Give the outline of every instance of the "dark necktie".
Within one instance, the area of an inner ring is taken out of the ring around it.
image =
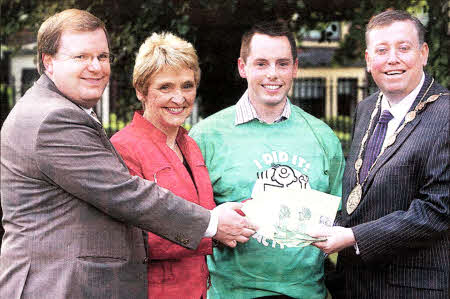
[[[371,137],[370,138],[366,148],[360,174],[360,182],[363,182],[368,174],[370,168],[375,161],[378,156],[380,152],[385,138],[386,132],[388,126],[388,122],[394,117],[388,110],[384,110],[381,115]]]

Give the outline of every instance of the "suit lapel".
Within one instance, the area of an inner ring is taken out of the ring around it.
[[[96,121],[92,119],[92,120],[95,124],[95,126],[97,130],[99,133],[100,137],[102,140],[102,142],[105,146],[107,148],[118,158],[122,165],[126,167],[128,169],[127,165],[126,164],[120,155],[116,150],[115,148],[108,137],[104,128],[101,124]]]
[[[127,167],[125,163],[121,157],[117,152],[114,147],[111,143],[102,125],[98,122],[93,119],[94,118],[89,117],[98,132],[103,144],[112,152],[113,152],[122,164],[123,166]],[[45,74],[42,74],[37,83],[43,87],[57,93],[62,97],[66,99],[71,102],[78,107],[85,113],[83,109],[76,103],[67,98],[66,96],[59,91],[52,80]]]
[[[369,173],[365,184],[363,190],[363,197],[369,188],[376,174],[385,163],[391,158],[393,154],[397,152],[401,146],[415,129],[420,122],[423,116],[423,113],[418,113],[415,119],[406,125],[398,135],[395,142],[391,146],[387,148],[385,152],[379,157],[371,171]],[[425,101],[427,96],[431,95],[430,91],[424,98],[425,92],[429,89],[432,79],[430,76],[426,75],[423,86],[420,91],[415,100],[411,106],[408,112],[414,110],[414,109],[422,98],[423,96]]]
[[[379,157],[376,163],[372,169],[369,173],[367,180],[364,187],[363,194],[364,195],[370,187],[371,184],[376,174],[385,163],[398,151],[402,144],[406,141],[408,137],[414,130],[421,121],[421,114],[419,114],[412,122],[408,123],[398,135],[394,144],[387,148],[385,152]]]
[[[352,160],[347,160],[347,163],[350,164],[350,178],[349,182],[351,187],[349,191],[356,185],[357,181],[356,173],[354,165],[358,157],[359,152],[361,149],[362,144],[362,140],[364,136],[368,129],[370,130],[370,136],[376,125],[375,121],[369,129],[369,124],[372,112],[375,108],[376,103],[378,96],[378,92],[373,98],[373,100],[369,103],[367,103],[367,107],[364,108],[360,115],[355,119],[353,140],[352,142],[357,144],[358,146],[350,153],[349,158]],[[377,119],[380,113],[379,110],[375,119]],[[364,156],[364,152],[363,150],[362,156]],[[368,141],[367,139],[366,146],[367,146]]]

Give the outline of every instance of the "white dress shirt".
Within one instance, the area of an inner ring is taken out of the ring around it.
[[[386,143],[390,136],[392,136],[399,126],[415,100],[421,89],[425,79],[425,75],[423,72],[422,78],[420,82],[413,91],[400,101],[398,103],[394,104],[389,103],[389,99],[384,95],[383,95],[381,103],[381,111],[388,110],[393,115],[393,119],[388,122],[388,125],[385,138],[383,144],[383,148],[386,144]]]

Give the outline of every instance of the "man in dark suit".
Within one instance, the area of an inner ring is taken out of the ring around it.
[[[101,125],[92,113],[92,108],[100,98],[109,80],[111,59],[105,26],[99,19],[85,11],[71,9],[52,16],[42,24],[38,34],[38,60],[41,77],[16,105],[7,118],[1,130],[1,202],[5,233],[0,254],[0,298],[147,298],[147,262],[146,243],[141,229],[150,231],[190,249],[196,248],[202,237],[213,237],[233,248],[237,242],[245,242],[253,232],[244,218],[236,213],[239,204],[225,205],[210,211],[177,197],[154,183],[130,175],[126,166],[109,141]]]
[[[449,92],[423,71],[428,59],[428,46],[424,41],[424,28],[418,19],[402,11],[386,11],[372,18],[367,26],[366,35],[367,50],[366,55],[367,68],[380,90],[361,102],[358,106],[354,121],[353,140],[343,179],[343,196],[342,213],[337,226],[312,232],[312,236],[328,236],[328,241],[314,244],[327,253],[339,252],[337,270],[341,275],[342,290],[333,298],[449,298],[449,221],[450,217],[449,194],[450,181]]]

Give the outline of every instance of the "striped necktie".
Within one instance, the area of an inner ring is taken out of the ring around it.
[[[360,182],[364,181],[373,163],[374,163],[380,152],[385,138],[386,132],[388,126],[388,122],[394,117],[388,110],[384,110],[381,115],[366,148],[360,174]]]

